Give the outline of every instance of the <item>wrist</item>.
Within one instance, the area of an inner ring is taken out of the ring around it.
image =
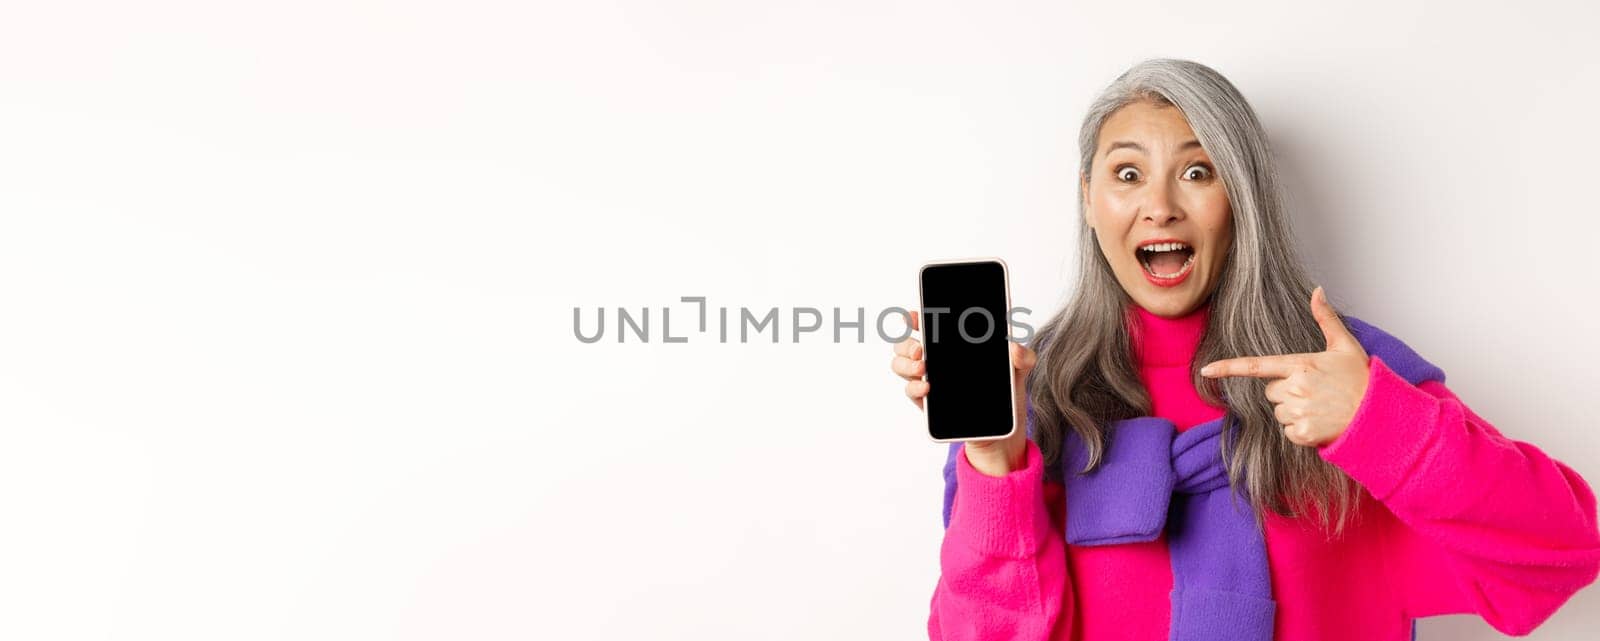
[[[965,448],[968,459],[973,468],[989,476],[1004,476],[1014,471],[1026,467],[1027,458],[1026,441],[1019,444],[1007,440],[990,444],[978,445],[968,441]]]

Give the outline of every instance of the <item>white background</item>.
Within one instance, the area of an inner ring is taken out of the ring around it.
[[[1014,300],[1044,321],[1071,283],[1076,126],[1094,92],[1146,56],[1190,57],[1223,71],[1255,105],[1305,199],[1294,215],[1315,274],[1337,307],[1391,331],[1447,371],[1453,390],[1512,438],[1530,441],[1600,483],[1594,400],[1600,351],[1595,252],[1600,85],[1595,9],[1527,3],[1489,14],[1442,2],[1291,3],[905,3],[901,2],[542,2],[8,3],[0,12],[0,635],[3,639],[920,639],[936,577],[944,448],[929,443],[879,340],[833,345],[826,331],[775,344],[726,344],[695,332],[683,296],[707,296],[714,309],[914,305],[916,265],[931,258],[998,254],[1011,264]],[[652,343],[580,343],[572,333],[572,308],[652,308]],[[1593,639],[1600,591],[1587,588],[1530,638]],[[1422,639],[1499,639],[1475,616],[1424,620]],[[660,343],[660,307],[689,343]]]

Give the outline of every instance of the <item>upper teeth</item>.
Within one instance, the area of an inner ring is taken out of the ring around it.
[[[1155,243],[1141,247],[1142,250],[1155,252],[1168,251],[1172,251],[1182,249],[1188,249],[1189,246],[1180,242],[1166,242],[1164,243]]]

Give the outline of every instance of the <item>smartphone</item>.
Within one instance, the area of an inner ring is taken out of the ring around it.
[[[923,337],[925,374],[929,389],[923,407],[930,439],[939,442],[999,440],[1012,435],[1016,429],[1014,384],[1010,349],[1011,333],[1009,319],[1010,302],[1008,268],[998,257],[928,262],[922,266],[919,277],[920,327]]]

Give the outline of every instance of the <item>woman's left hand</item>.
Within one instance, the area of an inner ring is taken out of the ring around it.
[[[1284,428],[1284,434],[1291,442],[1304,446],[1321,446],[1338,438],[1348,427],[1365,395],[1369,380],[1369,357],[1357,339],[1348,331],[1326,299],[1321,286],[1312,291],[1311,309],[1325,337],[1327,349],[1323,352],[1225,359],[1213,362],[1202,368],[1201,374],[1208,377],[1245,376],[1274,379],[1266,385],[1265,396],[1275,404],[1275,416]]]

